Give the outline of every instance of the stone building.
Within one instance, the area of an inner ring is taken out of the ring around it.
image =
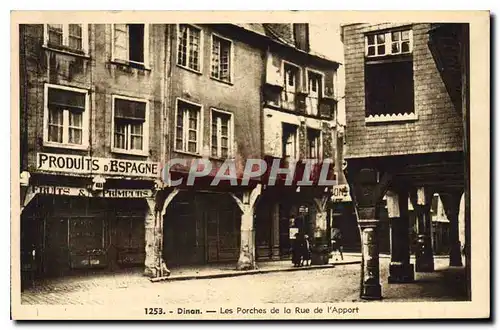
[[[287,257],[290,218],[293,212],[309,211],[307,231],[324,244],[327,233],[327,203],[332,189],[305,187],[271,188],[262,181],[270,175],[251,179],[247,185],[240,184],[247,159],[295,161],[305,158],[334,159],[329,176],[341,168],[341,156],[334,154],[338,139],[336,127],[335,72],[339,64],[309,51],[307,24],[32,24],[19,26],[20,69],[21,249],[24,267],[35,263],[39,276],[58,276],[81,270],[143,265],[147,276],[159,277],[169,274],[168,266],[232,261],[242,269],[255,267],[256,259]],[[237,174],[230,173],[237,186],[215,174],[230,158]],[[186,183],[192,163],[209,164],[211,172],[201,168],[193,186]],[[176,160],[167,179],[162,171],[167,162]],[[215,186],[211,185],[214,179],[221,181]],[[182,180],[181,186],[171,183]]]
[[[431,203],[435,192],[440,195],[450,226],[450,266],[462,265],[459,237],[458,218],[460,201],[464,193],[467,207],[467,184],[468,180],[466,154],[467,144],[468,74],[468,26],[464,24],[384,24],[351,24],[343,26],[343,41],[345,46],[347,142],[346,160],[347,164],[346,174],[357,212],[359,225],[362,232],[363,255],[361,297],[367,299],[381,299],[378,262],[380,217],[384,195],[386,200],[391,233],[391,258],[389,282],[413,281],[415,272],[434,271],[433,254],[431,243]],[[417,220],[418,235],[417,240],[416,265],[410,263],[409,219],[408,212],[410,202]],[[465,214],[466,246],[470,233],[466,206]]]

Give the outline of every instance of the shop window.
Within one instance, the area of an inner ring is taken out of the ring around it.
[[[88,32],[87,34],[88,24],[44,24],[44,42],[47,47],[63,49],[73,52],[82,52],[87,53],[88,47]]]
[[[315,72],[308,70],[307,74],[308,78],[308,93],[306,110],[307,114],[312,115],[317,115],[319,108],[319,100],[323,97],[324,79],[323,74],[319,73],[320,72]]]
[[[142,66],[147,67],[148,51],[148,24],[113,24],[113,61],[118,61],[125,62],[131,65]]]
[[[307,131],[307,136],[308,146],[307,144],[308,152],[308,158],[311,159],[320,159],[322,158],[321,151],[321,131],[316,129],[308,128]]]
[[[87,102],[88,92],[84,90],[70,87],[46,84],[45,87],[45,105],[44,120],[46,124],[44,131],[44,145],[58,147],[77,148],[79,149],[88,147],[88,113]]]
[[[282,136],[283,138],[282,142],[283,158],[286,160],[296,160],[298,155],[298,128],[296,125],[288,124],[283,123],[283,132]]]
[[[284,109],[291,110],[296,110],[296,95],[298,90],[300,69],[296,66],[289,63],[284,63],[283,68],[284,73],[283,78],[283,85],[284,87],[281,93],[281,105]]]
[[[233,126],[232,117],[231,113],[224,112],[212,109],[211,116],[211,156],[219,158],[227,158],[232,156]]]
[[[231,56],[232,52],[232,43],[230,40],[213,35],[212,38],[212,56],[211,73],[211,77],[219,80],[227,82],[231,82],[232,68],[232,60]]]
[[[175,147],[176,151],[198,154],[200,153],[201,132],[201,106],[196,104],[181,100],[177,100],[176,119]]]
[[[113,151],[142,155],[147,155],[148,145],[148,104],[146,100],[136,99],[123,97],[113,96],[113,104],[114,114],[113,118],[114,122],[113,143]]]
[[[178,31],[178,40],[177,63],[180,66],[199,72],[201,72],[201,54],[202,50],[201,43],[201,30],[193,26],[184,24],[180,24]]]

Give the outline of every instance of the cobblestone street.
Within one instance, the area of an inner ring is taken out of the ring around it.
[[[136,273],[103,276],[97,276],[80,282],[86,285],[71,285],[71,279],[63,279],[63,284],[47,289],[31,289],[22,293],[22,304],[101,304],[106,305],[120,303],[124,301],[140,301],[144,306],[178,304],[201,303],[232,303],[240,301],[260,303],[327,302],[341,301],[345,302],[358,301],[360,268],[359,263],[349,265],[338,265],[333,268],[316,269],[287,272],[279,272],[222,278],[202,279],[153,283]],[[448,268],[448,259],[436,258],[436,273],[416,273],[416,283],[408,284],[387,284],[389,258],[381,258],[381,277],[384,300],[395,301],[417,300],[436,301],[463,300],[465,296],[462,268]]]

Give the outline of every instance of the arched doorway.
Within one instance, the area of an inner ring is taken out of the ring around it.
[[[226,193],[205,193],[189,191],[180,191],[167,208],[164,219],[163,234],[163,252],[164,258],[169,266],[202,264],[220,262],[234,262],[238,260],[240,245],[240,230],[241,214],[236,204],[230,195]]]

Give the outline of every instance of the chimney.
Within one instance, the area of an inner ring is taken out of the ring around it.
[[[293,23],[293,35],[296,47],[306,52],[309,52],[310,48],[309,39],[309,25],[306,23]]]

